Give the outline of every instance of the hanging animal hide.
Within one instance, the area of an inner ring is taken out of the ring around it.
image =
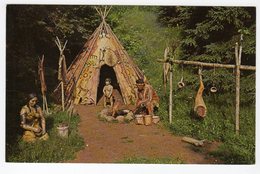
[[[200,86],[197,93],[195,100],[194,113],[196,113],[196,115],[202,118],[204,118],[206,116],[207,110],[205,103],[203,99],[204,83],[203,85],[202,77],[200,77]]]
[[[65,82],[66,85],[67,77],[67,68],[64,54],[63,53],[60,57],[59,62],[58,76],[58,80]]]
[[[44,56],[43,54],[42,58],[39,58],[38,65],[38,73],[40,78],[41,88],[42,95],[45,95],[47,91],[47,87],[45,82],[44,69],[43,62],[44,64]]]

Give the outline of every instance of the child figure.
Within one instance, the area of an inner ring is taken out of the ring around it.
[[[112,96],[113,92],[113,86],[111,84],[111,80],[110,78],[106,78],[105,83],[105,85],[103,89],[103,93],[105,98],[104,99],[104,107],[109,106],[106,104],[110,103],[110,107],[113,107],[113,94]]]

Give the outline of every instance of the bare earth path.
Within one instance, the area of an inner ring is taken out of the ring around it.
[[[89,106],[79,105],[77,109],[81,119],[79,127],[80,134],[82,135],[86,144],[85,148],[77,153],[76,159],[69,162],[80,163],[111,163],[121,161],[125,158],[134,157],[159,158],[174,158],[178,157],[186,163],[193,164],[203,164],[216,163],[217,159],[208,158],[205,152],[195,152],[191,147],[193,146],[181,141],[181,137],[175,136],[170,133],[165,129],[158,125],[147,126],[137,125],[133,122],[126,124],[104,122],[99,120],[97,116],[98,112],[102,109],[102,106]],[[214,143],[206,147],[206,151],[216,148]]]

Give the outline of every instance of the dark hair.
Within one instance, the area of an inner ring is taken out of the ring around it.
[[[111,79],[110,78],[106,78],[105,81],[105,82],[108,81],[111,83]]]
[[[139,84],[143,84],[144,82],[144,80],[143,79],[140,79],[136,80],[136,83]]]
[[[37,97],[35,93],[30,93],[27,98],[28,100],[28,101],[36,97]]]

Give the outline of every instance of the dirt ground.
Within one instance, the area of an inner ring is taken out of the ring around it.
[[[84,149],[78,152],[75,160],[68,162],[77,163],[112,163],[121,161],[126,158],[133,157],[158,158],[179,158],[187,164],[210,164],[219,163],[219,161],[209,156],[208,152],[217,149],[218,143],[212,143],[198,149],[191,145],[181,141],[181,137],[174,135],[160,125],[161,124],[148,126],[141,125],[137,125],[133,122],[129,123],[110,123],[99,120],[97,115],[102,109],[102,102],[96,106],[86,106],[82,105],[76,106],[81,119],[79,126],[79,130],[84,139],[86,145]]]

